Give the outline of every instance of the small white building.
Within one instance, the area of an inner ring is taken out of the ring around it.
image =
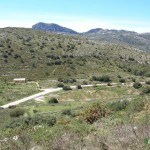
[[[15,78],[14,77],[13,82],[18,83],[25,83],[26,81],[26,79],[24,78]]]

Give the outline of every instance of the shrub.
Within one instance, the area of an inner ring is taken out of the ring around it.
[[[61,65],[62,63],[62,61],[61,60],[57,60],[53,63],[56,65]]]
[[[16,108],[16,105],[11,105],[7,108],[12,109]]]
[[[72,90],[70,86],[65,86],[64,85],[63,90]]]
[[[132,82],[136,82],[136,79],[134,78],[132,78]]]
[[[53,97],[47,102],[50,104],[55,103],[59,103],[57,99],[58,98]]]
[[[2,107],[0,107],[0,110],[5,109]]]
[[[67,83],[72,83],[76,82],[76,79],[66,79],[58,78],[59,83],[60,82]]]
[[[120,79],[119,80],[120,83],[125,83],[125,79],[122,78]]]
[[[119,78],[121,78],[121,76],[119,75],[116,76]]]
[[[143,89],[141,94],[149,94],[150,92],[150,87],[146,86],[148,87],[146,87]]]
[[[150,81],[147,81],[144,83],[150,85]]]
[[[113,85],[109,82],[108,81],[107,86],[111,86]]]
[[[104,75],[100,77],[93,76],[92,79],[94,81],[106,82],[110,82],[111,81],[109,76],[105,75]]]
[[[135,82],[133,85],[134,88],[137,89],[141,88],[142,86],[143,85],[139,82]]]
[[[120,101],[114,102],[110,104],[108,104],[108,106],[111,110],[116,111],[118,111],[125,110],[129,103],[127,100],[123,100],[125,101]]]
[[[81,85],[77,85],[77,89],[82,89],[82,86]]]
[[[144,105],[144,101],[143,101],[140,99],[135,99],[131,101],[129,108],[130,111],[135,112],[139,112],[143,110]]]
[[[16,108],[18,109],[15,109],[10,112],[10,116],[13,117],[20,117],[20,116],[24,115],[25,112],[26,111],[20,108]]]
[[[39,111],[35,109],[34,108],[33,113],[37,113]]]
[[[62,111],[62,114],[65,115],[71,115],[71,110],[70,109],[66,109]]]
[[[96,103],[94,104],[86,110],[85,111],[83,114],[83,117],[85,121],[91,124],[98,120],[99,119],[106,116],[107,115],[106,110],[98,103]]]
[[[59,83],[58,82],[57,87],[64,87],[64,84],[63,83]]]
[[[38,125],[47,124],[48,126],[52,126],[56,124],[56,117],[52,116],[48,114],[49,115],[45,114],[38,114],[33,117],[32,118],[30,117],[24,119],[24,124],[31,125]]]
[[[15,54],[14,57],[16,59],[22,57],[18,54]]]
[[[88,85],[88,82],[84,80],[82,83],[84,85]]]
[[[63,82],[63,79],[62,78],[58,78],[59,83],[60,82]]]
[[[49,118],[48,116],[46,123],[48,126],[52,126],[56,124],[56,117],[52,116],[50,116]]]
[[[129,57],[128,60],[132,61],[136,61],[135,60],[133,57]]]

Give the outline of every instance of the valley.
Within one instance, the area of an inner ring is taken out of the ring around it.
[[[150,100],[150,69],[149,34],[138,34],[134,32],[118,30],[93,29],[85,33],[79,33],[71,29],[54,24],[48,25],[48,29],[40,24],[31,28],[13,28],[9,27],[0,29],[0,124],[0,149],[25,150],[27,149],[32,150],[76,150],[80,149],[93,150],[108,150],[125,149],[148,150],[150,146]],[[27,82],[21,83],[13,82],[15,78],[25,78]]]

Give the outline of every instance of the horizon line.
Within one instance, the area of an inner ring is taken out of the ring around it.
[[[94,29],[95,29],[109,30],[110,32],[110,30],[123,31],[136,32],[134,33],[143,34],[150,33],[150,31],[144,32],[139,32],[134,30],[130,30],[121,28],[120,29],[114,28],[104,28],[100,27],[90,28],[88,30],[84,31],[78,31],[74,29],[73,29],[70,27],[69,27],[55,23],[47,23],[39,21],[40,22],[36,23],[31,26],[12,26],[14,25],[0,27],[0,29],[9,28],[19,28],[32,29],[32,26],[36,25],[35,24],[42,23],[50,25],[50,24],[54,24],[58,25],[62,27],[68,28],[78,33],[84,33]]]

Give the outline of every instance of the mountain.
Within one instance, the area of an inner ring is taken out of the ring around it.
[[[130,46],[133,46],[139,49],[146,51],[150,51],[150,33],[146,33],[140,34],[135,32],[123,30],[110,30],[106,29],[106,30],[99,28],[95,28],[97,29],[92,29],[84,33],[82,33],[82,35],[94,40],[100,41],[104,41],[112,43],[122,44],[126,44]]]
[[[85,34],[90,34],[99,33],[104,30],[101,28],[94,28],[96,29],[92,29],[84,33]]]
[[[71,34],[79,34],[77,32],[71,29],[64,27],[61,26],[53,23],[49,24],[40,22],[32,26],[32,29],[39,30],[47,31],[52,32],[62,33]]]
[[[79,35],[80,35],[88,38],[93,40],[106,42],[120,44],[124,44],[130,46],[132,46],[139,49],[143,51],[147,51],[150,52],[150,33],[144,33],[140,34],[136,32],[123,30],[111,30],[99,28],[92,29],[88,31],[83,33],[79,33],[71,29],[64,27],[61,26],[53,23],[49,24],[40,22],[32,26],[32,29],[37,30],[41,30],[51,32],[69,34],[74,35],[72,34]]]

